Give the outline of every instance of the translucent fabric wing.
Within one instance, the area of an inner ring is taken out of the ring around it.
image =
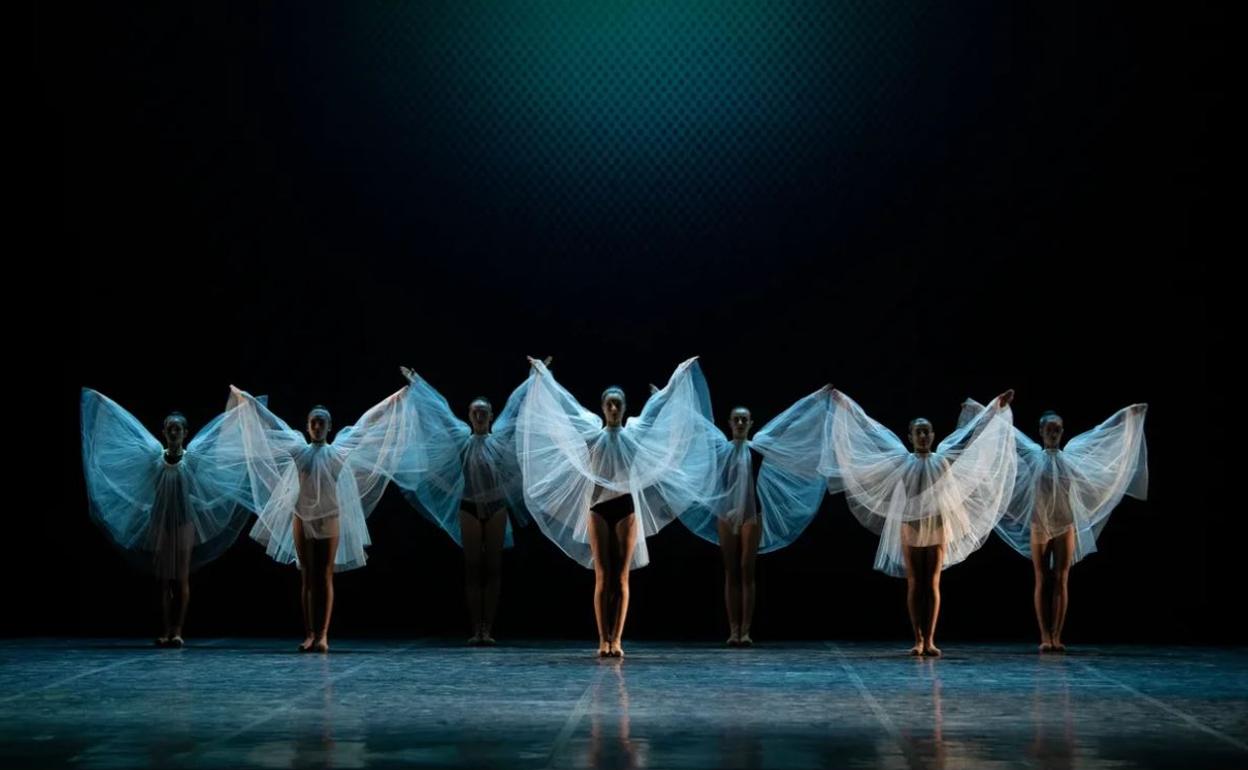
[[[125,549],[139,549],[143,542],[155,497],[163,447],[128,411],[98,392],[83,388],[80,403],[84,474],[91,516],[117,545]]]
[[[526,506],[540,530],[569,556],[582,565],[592,566],[592,556],[588,542],[588,509],[595,492],[595,470],[591,466],[591,444],[596,444],[605,432],[601,418],[580,406],[540,362],[534,364],[528,380],[527,392],[519,411],[516,430],[517,452],[521,468]]]
[[[1092,488],[1081,496],[1081,506],[1086,511],[1089,524],[1098,532],[1124,495],[1141,500],[1147,500],[1148,477],[1147,446],[1144,433],[1146,405],[1121,409],[1097,427],[1075,437],[1067,443],[1064,452]]]
[[[819,509],[826,490],[825,481],[821,478],[802,475],[791,471],[779,464],[770,464],[765,459],[758,477],[756,489],[762,517],[763,531],[759,549],[760,553],[767,553],[784,548],[796,540],[813,520]]]
[[[516,429],[520,407],[527,393],[529,381],[526,379],[511,393],[502,410],[496,417],[485,441],[488,453],[497,458],[499,491],[506,500],[513,519],[518,525],[527,526],[530,520],[524,501],[523,483],[519,461],[516,451]]]
[[[464,478],[462,468],[463,450],[471,432],[468,425],[456,417],[444,397],[424,380],[415,376],[409,386],[415,403],[426,423],[428,440],[425,449],[427,467],[424,472],[399,474],[395,479],[409,503],[462,546],[458,516],[464,489]]]
[[[266,552],[281,563],[289,563],[295,560],[293,542],[283,548],[285,532],[273,530],[284,521],[288,531],[293,523],[283,516],[293,514],[300,491],[299,471],[295,463],[295,455],[307,446],[307,441],[250,394],[232,386],[222,425],[220,453],[242,460],[247,469],[247,484],[240,500],[256,514],[257,520],[251,531],[251,536],[266,547]]]
[[[351,489],[343,483],[349,475],[364,516],[371,515],[386,486],[397,475],[427,472],[429,465],[426,449],[431,443],[421,410],[412,388],[408,386],[397,391],[365,412],[355,424],[344,427],[334,436],[333,445],[343,456],[345,467],[339,481],[340,492]]]
[[[834,413],[834,403],[828,386],[799,400],[756,432],[750,445],[764,456],[756,487],[763,518],[763,533],[759,552],[771,552],[791,544],[806,528],[818,512],[825,490],[840,482],[829,482],[825,471],[832,470],[827,460],[833,454],[828,439]]]
[[[718,485],[715,476],[718,454],[717,447],[724,437],[713,425],[708,387],[695,357],[680,364],[665,387],[649,396],[637,418],[626,420],[620,432],[625,456],[631,455],[627,477],[627,488],[633,495],[643,532],[647,537],[656,533],[689,507],[707,501],[716,494]]]
[[[804,477],[827,476],[833,465],[828,438],[834,406],[830,388],[825,387],[799,400],[756,432],[751,441],[754,447],[766,456],[766,465],[775,466]]]
[[[901,440],[891,431],[866,414],[857,403],[841,393],[832,408],[825,439],[826,445],[820,456],[819,471],[827,480],[829,492],[833,494],[845,492],[851,510],[864,526],[879,535],[890,508],[884,506],[878,514],[875,509],[893,491],[897,477],[908,461],[909,451]]]

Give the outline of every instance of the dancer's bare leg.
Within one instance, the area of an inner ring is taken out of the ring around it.
[[[178,572],[177,580],[170,583],[170,591],[173,595],[175,607],[173,614],[173,624],[170,629],[169,640],[174,646],[183,646],[183,629],[186,619],[190,595],[189,579],[190,567],[193,544],[193,531],[187,526],[183,531],[179,532],[180,536],[176,561]]]
[[[730,629],[730,634],[726,643],[730,646],[737,646],[740,641],[742,620],[741,539],[741,534],[733,531],[732,524],[721,519],[716,523],[724,571],[724,597]]]
[[[1033,602],[1041,639],[1039,648],[1041,652],[1049,652],[1053,649],[1052,598],[1052,570],[1049,565],[1052,552],[1051,541],[1039,538],[1033,529],[1033,537],[1031,543],[1031,553],[1034,575],[1034,589]]]
[[[750,633],[756,601],[756,563],[761,534],[761,526],[757,519],[743,523],[741,530],[741,580],[743,601],[740,643],[748,646],[753,644]]]
[[[183,575],[173,587],[178,600],[177,612],[175,617],[176,623],[173,628],[170,640],[176,644],[181,644],[183,636],[183,629],[186,619],[190,597],[189,576]]]
[[[945,545],[928,546],[927,565],[928,617],[925,636],[926,644],[923,655],[938,657],[943,653],[934,643],[935,633],[939,615],[941,602],[940,581],[945,550]]]
[[[293,534],[294,544],[299,562],[301,583],[300,596],[300,604],[305,634],[304,640],[298,647],[299,651],[304,652],[310,651],[315,641],[315,636],[313,628],[312,583],[311,579],[312,569],[311,559],[312,555],[308,546],[309,538],[305,534],[302,520],[296,516],[293,520]]]
[[[1054,651],[1065,652],[1065,646],[1061,639],[1069,602],[1068,595],[1068,576],[1073,562],[1076,545],[1074,528],[1070,528],[1066,532],[1052,540],[1053,548],[1053,627],[1052,643]]]
[[[608,626],[611,616],[614,588],[609,582],[611,568],[612,552],[610,547],[611,529],[603,516],[590,510],[588,530],[595,575],[594,606],[595,616],[599,637],[598,655],[606,658],[610,653],[610,630]]]
[[[337,534],[328,538],[312,540],[311,549],[315,554],[316,571],[312,575],[319,601],[314,601],[314,629],[317,638],[312,648],[318,652],[328,652],[329,648],[327,638],[333,609],[334,597],[333,572],[339,538]]]
[[[172,633],[173,619],[172,597],[173,585],[171,581],[160,578],[158,582],[162,613],[162,633],[155,641],[157,646],[166,646]]]
[[[501,562],[508,515],[505,511],[496,511],[483,526],[482,558],[483,612],[480,629],[481,641],[486,644],[493,644],[492,627],[497,611],[501,589]]]
[[[483,596],[482,591],[482,564],[483,560],[482,543],[483,527],[479,519],[474,515],[466,511],[461,511],[459,517],[465,567],[465,595],[470,617],[472,632],[467,644],[474,645],[481,643],[482,635]]]
[[[924,617],[926,613],[922,595],[923,568],[925,560],[922,548],[902,545],[902,550],[906,568],[907,590],[907,607],[915,642],[908,654],[915,656],[922,655],[926,646]]]
[[[611,546],[614,553],[614,566],[616,573],[616,581],[617,600],[612,628],[610,654],[614,657],[624,657],[621,641],[629,605],[629,584],[631,560],[635,549],[638,533],[637,515],[629,514],[615,524]]]

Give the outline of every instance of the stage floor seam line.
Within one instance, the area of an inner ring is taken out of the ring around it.
[[[1147,694],[1101,671],[1085,661],[1076,661],[1083,667],[1094,675],[1122,689],[1144,701],[1199,730],[1217,738],[1241,751],[1248,752],[1248,743],[1245,743],[1206,724],[1195,717],[1153,696]]]
[[[0,698],[0,703],[9,703],[39,692],[47,691],[68,683],[89,677],[95,674],[115,669],[142,660],[138,658],[129,658],[86,671],[15,694]],[[201,647],[222,642],[225,638],[221,638],[197,645]]]
[[[551,770],[556,767],[556,759],[563,753],[588,709],[593,692],[605,676],[606,668],[602,664],[576,703],[561,729],[552,743],[550,752],[546,762],[543,766],[543,770]]]
[[[909,740],[905,738],[888,713],[870,691],[865,682],[854,668],[846,655],[834,641],[824,641],[825,646],[833,652],[842,670],[850,680],[885,731],[896,742],[908,764],[912,768],[923,768],[926,766],[918,756]]]
[[[223,744],[240,736],[292,709],[295,703],[323,691],[338,681],[366,666],[370,665],[373,661],[366,659],[330,677],[318,686],[274,708],[267,714],[228,734],[208,742],[188,753],[188,757],[201,753],[205,750]],[[382,656],[393,656],[410,650],[419,646],[418,641],[404,647],[385,651]]]

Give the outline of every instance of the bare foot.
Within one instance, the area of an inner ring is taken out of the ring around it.
[[[482,642],[482,636],[478,633],[469,638],[466,643],[469,646],[479,646]]]
[[[619,641],[618,640],[611,643],[610,648],[610,653],[611,657],[620,658],[624,658],[624,652]]]
[[[1042,642],[1039,646],[1039,650],[1041,653],[1045,653],[1053,651],[1053,645],[1049,642]]]
[[[933,644],[928,643],[924,649],[923,655],[929,657],[942,657],[942,651]]]
[[[726,646],[731,647],[736,647],[740,646],[740,639],[738,634],[734,633],[727,638],[726,642]]]
[[[919,640],[909,651],[909,655],[914,656],[920,656],[924,654],[924,643]]]
[[[169,638],[166,636],[155,638],[154,645],[162,648],[168,646],[169,642]]]
[[[169,639],[168,646],[172,648],[182,648],[184,645],[184,641],[182,637],[177,634]]]
[[[314,643],[312,650],[319,653],[329,653],[329,646],[326,638],[321,638]]]
[[[303,642],[298,645],[297,652],[306,653],[311,651],[315,640],[313,636],[308,635]]]
[[[1061,641],[1055,640],[1052,645],[1052,650],[1055,652],[1062,653],[1066,652],[1066,647]]]
[[[481,646],[495,646],[497,643],[495,639],[488,633],[483,633],[478,641]]]
[[[742,634],[740,638],[739,643],[741,647],[752,647],[754,643],[748,632]]]
[[[601,641],[598,650],[598,656],[603,658],[611,656],[611,652],[610,643],[606,640]]]

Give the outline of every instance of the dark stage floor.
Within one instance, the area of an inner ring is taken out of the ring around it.
[[[338,640],[330,657],[289,653],[295,640],[199,639],[183,650],[156,650],[134,640],[10,640],[0,643],[0,767],[507,767],[653,767],[660,768],[811,767],[1248,768],[1248,653],[1244,649],[1088,647],[1063,657],[1039,657],[1026,646],[948,644],[943,661],[908,659],[903,644],[828,643],[772,644],[742,651],[699,645],[632,643],[624,662],[598,662],[584,643],[521,643],[482,651],[438,642]]]

